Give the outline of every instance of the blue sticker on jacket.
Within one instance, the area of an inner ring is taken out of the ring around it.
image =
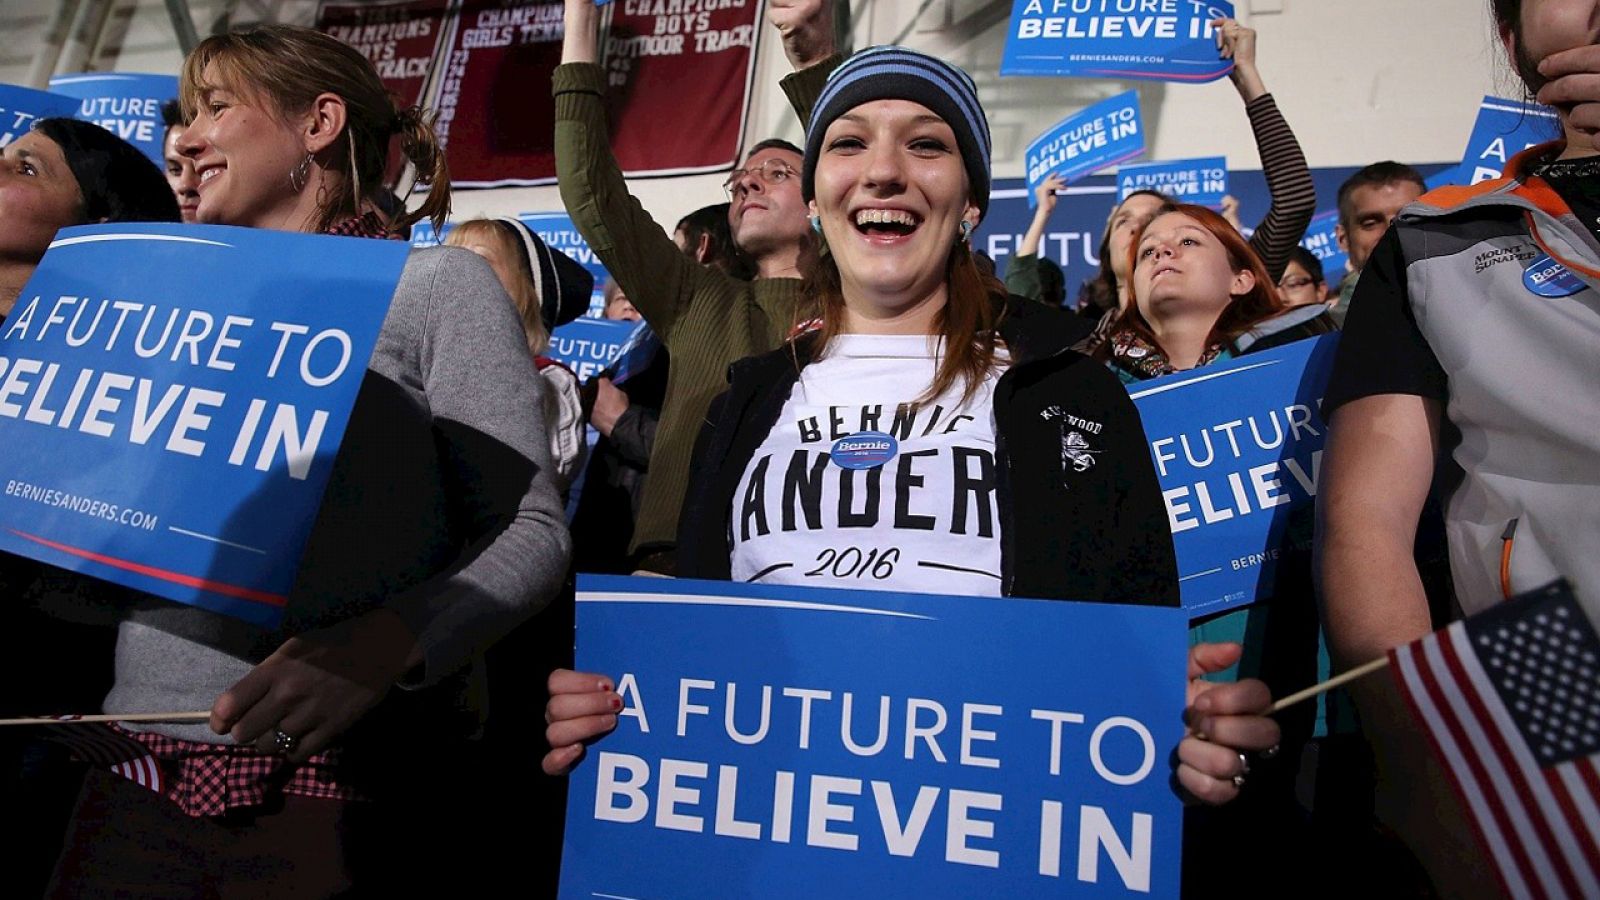
[[[883,432],[867,431],[844,437],[835,442],[830,452],[833,462],[842,468],[854,470],[876,468],[898,455],[898,442],[893,436]]]
[[[1541,255],[1528,266],[1523,275],[1524,284],[1531,293],[1548,298],[1559,298],[1573,295],[1584,289],[1587,285],[1562,264],[1548,255]]]

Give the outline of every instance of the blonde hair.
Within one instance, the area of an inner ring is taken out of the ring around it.
[[[451,230],[443,242],[448,246],[465,247],[470,242],[479,243],[489,248],[509,270],[515,273],[512,284],[505,286],[520,316],[531,352],[536,356],[549,347],[550,335],[544,323],[537,282],[523,237],[514,230],[519,227],[502,220],[479,218],[462,222]]]
[[[413,223],[427,217],[441,231],[450,210],[450,179],[444,153],[432,128],[434,116],[419,106],[398,109],[369,60],[353,47],[314,29],[285,25],[261,25],[206,38],[185,58],[180,83],[180,100],[186,121],[195,117],[207,92],[222,88],[269,101],[280,115],[294,115],[309,109],[318,95],[329,92],[343,98],[347,123],[328,157],[327,168],[346,182],[320,200],[319,231],[363,212],[382,188],[391,139],[398,136],[403,155],[416,167],[416,182],[429,184],[428,195],[417,211],[399,213],[389,225],[392,232],[406,235]]]

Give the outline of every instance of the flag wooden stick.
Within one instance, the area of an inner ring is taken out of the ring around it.
[[[1285,697],[1274,703],[1269,712],[1276,713],[1288,707],[1326,692],[1386,667],[1390,662],[1387,655],[1343,673],[1328,680]]]
[[[54,717],[37,717],[0,719],[0,726],[59,725],[68,725],[115,722],[176,722],[209,720],[210,711],[191,711],[189,712],[169,712],[105,715],[90,715],[65,719]]]

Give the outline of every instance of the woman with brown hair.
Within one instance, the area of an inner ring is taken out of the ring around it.
[[[373,873],[416,889],[479,832],[453,795],[472,796],[471,780],[479,771],[463,738],[479,726],[480,653],[551,598],[564,579],[569,549],[540,414],[543,391],[513,306],[489,267],[473,253],[444,247],[412,252],[390,304],[279,628],[270,630],[142,595],[120,623],[113,687],[103,706],[111,714],[211,708],[210,723],[119,725],[157,760],[163,783],[158,794],[106,773],[91,772],[80,797],[52,891],[59,896],[329,895],[371,886]],[[310,29],[268,25],[206,39],[186,60],[180,90],[189,124],[175,142],[199,174],[199,222],[382,239],[402,235],[424,215],[440,226],[450,206],[444,159],[423,110],[396,110],[368,60],[349,46]],[[384,222],[374,205],[393,138],[431,188],[420,209]]]
[[[1137,234],[1130,247],[1131,303],[1094,355],[1106,361],[1126,384],[1165,375],[1336,330],[1324,306],[1286,308],[1266,269],[1249,244],[1220,215],[1202,206],[1166,203]]]
[[[1082,325],[1075,317],[1007,296],[997,281],[978,274],[967,240],[989,202],[989,131],[970,77],[943,61],[897,46],[860,51],[833,72],[809,123],[801,184],[826,247],[808,274],[806,292],[819,308],[820,327],[773,353],[737,363],[697,445],[695,469],[679,532],[680,574],[758,583],[860,587],[858,582],[834,578],[818,561],[843,541],[886,561],[883,590],[1177,605],[1177,573],[1163,505],[1137,413],[1125,391],[1094,361],[1065,349]],[[1261,714],[1271,700],[1261,683],[1211,684],[1192,682],[1190,720],[1197,731],[1177,748],[1177,778],[1188,792],[1209,803],[1235,796],[1247,770],[1244,750],[1267,750],[1277,741],[1277,726]],[[583,743],[614,728],[620,698],[600,676],[560,670],[552,675],[546,771],[565,771],[582,757]],[[1239,648],[1210,646],[1191,654],[1192,676],[1232,662]],[[784,486],[797,467],[816,488],[814,501]]]

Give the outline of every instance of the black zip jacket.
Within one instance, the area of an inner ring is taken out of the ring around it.
[[[1137,410],[1117,378],[1101,364],[1066,348],[1086,335],[1091,325],[1086,320],[1013,297],[998,326],[1013,361],[995,387],[997,502],[1001,532],[1002,593],[1008,596],[1174,606],[1180,603],[1175,556],[1159,486]],[[815,342],[809,334],[776,351],[738,361],[729,368],[730,388],[713,402],[696,445],[678,536],[679,576],[726,580],[730,578],[730,519],[733,499],[744,471],[776,421],[802,370],[813,358]]]

